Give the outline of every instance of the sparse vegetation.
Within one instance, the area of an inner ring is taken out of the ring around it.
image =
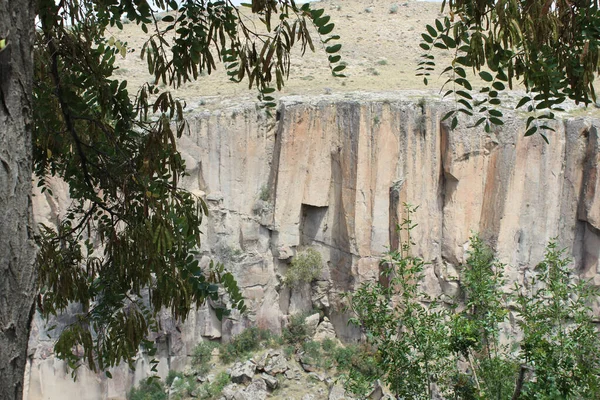
[[[163,385],[159,378],[155,377],[150,377],[152,378],[145,379],[141,381],[137,388],[134,388],[128,393],[127,398],[129,400],[167,400],[167,394],[165,393]]]
[[[214,343],[206,341],[201,341],[194,349],[192,355],[192,364],[198,371],[202,375],[208,373],[210,369],[210,362],[212,358],[212,350],[218,346]]]
[[[165,385],[168,387],[170,387],[175,379],[176,378],[183,379],[184,377],[183,373],[178,371],[172,370],[170,370],[165,380]]]
[[[256,327],[249,327],[237,336],[233,337],[229,343],[225,344],[220,347],[220,358],[223,362],[227,363],[244,357],[260,348],[260,345],[266,342],[271,342],[273,338],[272,334],[267,330]]]
[[[396,3],[395,3],[390,6],[389,11],[390,14],[396,14],[398,12],[399,8],[398,4]]]
[[[371,67],[366,69],[366,72],[371,75],[376,76],[380,75],[379,71],[378,71],[374,68]]]
[[[316,250],[310,247],[298,252],[295,256],[294,256],[286,273],[285,280],[286,285],[293,287],[301,283],[309,283],[321,276],[323,266],[322,255]]]
[[[296,314],[291,316],[288,325],[284,328],[282,336],[283,342],[289,344],[299,344],[305,341],[308,337],[308,327],[305,322],[307,314]]]
[[[226,385],[230,382],[230,376],[225,372],[220,372],[215,378],[212,382],[207,382],[197,387],[194,391],[194,396],[203,400],[210,400],[218,398]]]
[[[263,201],[268,201],[270,197],[270,190],[269,186],[265,184],[265,185],[262,186],[259,193],[259,199]]]

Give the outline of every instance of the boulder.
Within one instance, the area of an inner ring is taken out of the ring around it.
[[[230,377],[231,375],[231,381],[235,383],[247,383],[251,381],[254,376],[256,369],[256,365],[253,361],[248,361],[244,363],[237,363],[232,367]]]
[[[323,341],[326,339],[336,339],[336,335],[334,327],[326,316],[323,320],[316,328],[313,340],[318,341]]]

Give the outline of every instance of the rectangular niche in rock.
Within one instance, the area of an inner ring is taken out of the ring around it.
[[[299,231],[300,237],[300,246],[306,246],[311,245],[314,241],[326,242],[325,237],[327,229],[327,217],[328,206],[321,207],[305,204],[301,204],[301,214]]]

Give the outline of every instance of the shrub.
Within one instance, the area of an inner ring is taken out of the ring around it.
[[[285,279],[285,283],[290,286],[294,286],[300,283],[309,283],[321,276],[322,270],[322,263],[323,265],[321,254],[316,250],[312,248],[308,248],[297,253],[294,257],[286,273]]]
[[[305,341],[308,337],[309,329],[305,322],[306,314],[299,313],[299,314],[292,315],[288,324],[283,331],[282,337],[284,342],[290,344],[299,344]]]
[[[395,3],[390,6],[389,11],[390,14],[396,14],[398,12],[399,8],[398,4]]]
[[[265,184],[265,185],[262,186],[259,193],[259,199],[263,201],[268,201],[270,197],[270,190],[269,186]]]
[[[152,377],[147,379],[140,381],[138,388],[134,388],[128,393],[127,398],[129,400],[167,400],[167,394],[165,393],[165,389],[161,381],[156,377]]]
[[[178,371],[173,370],[169,370],[169,372],[166,378],[165,383],[166,387],[170,387],[175,379],[176,378],[178,378],[183,379],[184,377],[183,373]]]
[[[203,341],[198,343],[194,349],[192,355],[192,363],[196,368],[201,375],[208,373],[210,369],[210,363],[212,356],[212,351],[217,345],[211,342]]]
[[[272,336],[270,332],[267,330],[256,327],[249,327],[237,336],[233,337],[231,341],[220,348],[220,357],[223,362],[227,363],[235,360],[241,358],[251,352],[259,349],[260,344],[271,340]]]
[[[323,340],[321,344],[322,349],[327,353],[330,354],[336,349],[337,345],[336,341],[330,338],[326,338],[328,339]]]
[[[288,345],[283,348],[285,357],[288,359],[289,359],[294,355],[295,351],[295,347],[292,345]]]
[[[318,342],[310,340],[311,341],[306,341],[302,343],[302,349],[306,357],[312,362],[309,363],[316,365],[320,365],[319,363],[321,360],[321,344]]]
[[[349,387],[353,390],[365,390],[365,376],[380,374],[397,398],[428,399],[438,395],[447,398],[474,399],[585,399],[600,398],[600,340],[589,304],[599,293],[587,283],[574,278],[569,267],[570,261],[553,241],[548,244],[543,262],[536,266],[530,289],[516,285],[512,292],[506,293],[503,272],[505,266],[496,261],[490,249],[476,236],[472,237],[467,262],[460,270],[461,288],[464,295],[462,311],[458,311],[459,298],[451,307],[442,306],[422,292],[419,285],[426,262],[410,253],[410,231],[415,226],[411,218],[414,208],[405,204],[407,217],[401,225],[405,240],[398,251],[389,251],[382,263],[389,285],[373,282],[364,283],[349,298],[354,317],[351,322],[362,326],[369,342],[378,350],[372,359],[376,368],[363,370],[363,377],[354,377],[351,370]],[[499,332],[509,313],[508,304],[512,304],[512,310],[522,333],[522,342],[515,343],[518,353],[500,344]],[[358,371],[368,365],[367,357],[361,356],[359,365],[351,347],[334,351],[339,367]]]

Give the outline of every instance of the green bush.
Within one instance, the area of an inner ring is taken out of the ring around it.
[[[192,363],[201,375],[207,374],[210,369],[210,363],[212,356],[212,352],[216,345],[216,344],[211,342],[205,341],[201,341],[194,349],[192,355]]]
[[[371,364],[366,356],[358,356],[351,347],[334,350],[339,369],[351,369],[349,389],[357,391],[365,391],[365,377],[379,374],[397,398],[430,399],[439,394],[444,398],[467,399],[600,399],[600,340],[589,305],[598,295],[598,290],[573,276],[569,260],[553,241],[548,244],[544,260],[534,268],[528,289],[516,284],[512,292],[506,293],[503,271],[505,266],[496,261],[490,249],[476,236],[472,237],[467,262],[459,271],[463,299],[446,299],[455,306],[442,305],[422,292],[420,285],[426,263],[421,259],[412,255],[410,232],[415,225],[411,219],[414,208],[406,206],[406,218],[401,225],[406,239],[398,251],[389,251],[382,263],[385,275],[391,283],[368,282],[361,285],[349,298],[354,317],[352,321],[363,329],[369,342],[377,349]],[[500,344],[500,327],[507,322],[509,311],[513,311],[523,338],[512,347]],[[354,371],[361,371],[362,376],[354,377]]]
[[[321,344],[318,342],[310,340],[311,341],[305,341],[302,345],[302,349],[307,360],[309,364],[313,365],[322,366],[321,362],[323,359],[321,352]]]
[[[156,377],[153,377],[140,381],[138,388],[134,388],[128,393],[127,398],[129,400],[167,400],[167,394],[165,393],[165,389],[161,381]]]
[[[183,379],[184,377],[183,373],[178,371],[173,370],[169,370],[169,372],[165,380],[165,385],[167,388],[170,387],[175,379],[176,378],[178,378]]]
[[[337,342],[334,340],[330,338],[326,338],[328,339],[323,340],[321,344],[322,349],[327,353],[330,354],[335,350],[337,346]]]
[[[282,338],[284,343],[291,344],[299,344],[305,341],[308,337],[309,329],[305,321],[307,314],[300,313],[291,316],[288,324],[283,330]]]
[[[232,338],[230,342],[222,346],[220,350],[220,357],[223,362],[228,363],[241,358],[251,352],[258,350],[261,344],[273,340],[270,331],[256,327],[249,327],[238,335]]]
[[[321,255],[318,251],[312,248],[308,248],[298,252],[293,258],[285,276],[285,283],[289,286],[294,286],[300,283],[309,283],[321,276],[323,263]]]

